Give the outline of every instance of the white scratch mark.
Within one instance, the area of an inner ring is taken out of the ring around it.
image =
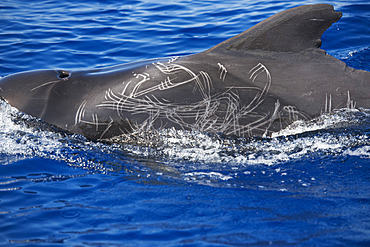
[[[31,89],[30,91],[33,91],[42,87],[52,84],[59,82],[61,80],[55,80],[57,81],[52,81],[44,83],[38,86]]]
[[[218,63],[219,68],[218,73],[219,71],[219,78],[223,81],[224,81],[227,73],[228,72],[224,65],[223,65],[220,63]]]
[[[83,116],[82,116],[84,111],[85,105],[86,107],[87,102],[85,99],[80,105],[76,113],[75,118],[75,125],[76,125],[81,122],[81,120]]]

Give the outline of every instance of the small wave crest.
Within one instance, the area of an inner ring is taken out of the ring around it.
[[[352,67],[356,69],[360,69],[369,71],[369,59],[370,47],[357,47],[359,48],[343,49],[329,52],[330,54],[346,63],[349,67]]]

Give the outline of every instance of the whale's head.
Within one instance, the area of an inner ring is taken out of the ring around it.
[[[35,71],[23,72],[4,77],[0,79],[0,96],[4,99],[11,105],[24,112],[34,116],[42,117],[46,105],[47,107],[47,101],[49,100],[49,96],[52,91],[52,86],[55,84],[68,81],[72,73],[65,70],[37,70]]]

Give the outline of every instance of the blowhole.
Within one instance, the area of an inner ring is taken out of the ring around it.
[[[66,71],[57,71],[58,75],[58,78],[61,79],[65,79],[69,77],[70,77],[70,73]]]

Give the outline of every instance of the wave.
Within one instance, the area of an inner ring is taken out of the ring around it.
[[[248,165],[260,164],[271,165],[299,158],[307,154],[315,152],[319,152],[335,154],[340,154],[346,151],[346,154],[354,154],[366,157],[370,157],[370,153],[358,151],[354,153],[353,149],[366,150],[363,146],[370,145],[369,133],[370,121],[369,109],[341,109],[329,114],[325,114],[310,121],[297,121],[281,131],[274,134],[272,138],[241,138],[205,133],[194,131],[186,131],[171,129],[165,129],[151,135],[144,134],[141,136],[136,136],[135,139],[139,144],[147,143],[148,148],[143,153],[143,147],[136,145],[124,145],[124,149],[138,155],[156,156],[163,157],[174,160],[186,160],[194,162],[213,163],[224,163]],[[128,141],[126,137],[123,141]]]
[[[40,158],[61,161],[73,167],[81,168],[94,173],[120,173],[129,171],[137,176],[151,177],[168,175],[186,181],[192,181],[215,185],[235,183],[246,185],[251,183],[239,178],[251,176],[255,173],[285,174],[292,163],[304,163],[309,159],[333,159],[353,157],[360,159],[370,159],[370,109],[342,109],[307,122],[301,121],[296,122],[277,133],[271,138],[243,138],[190,131],[186,131],[171,129],[164,129],[155,133],[145,134],[113,143],[92,142],[79,135],[69,134],[30,116],[22,113],[5,102],[0,101],[0,161],[2,165],[10,165],[21,160]],[[306,181],[299,184],[310,184]]]

